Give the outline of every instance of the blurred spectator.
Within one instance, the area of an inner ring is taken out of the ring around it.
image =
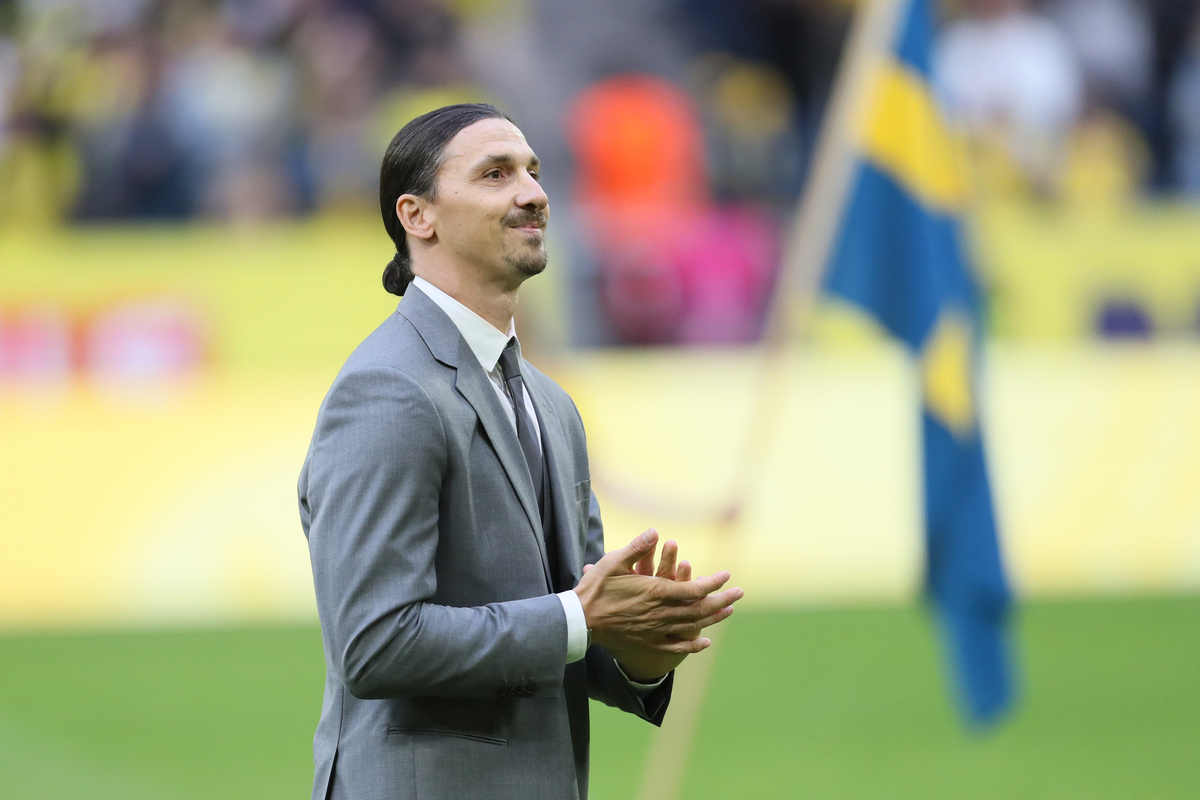
[[[698,115],[690,99],[670,82],[642,75],[620,77],[597,82],[572,101],[566,130],[577,163],[574,199],[580,207],[584,243],[597,267],[598,290],[608,323],[622,342],[643,344],[673,341],[683,322],[682,278],[667,254],[673,243],[681,238],[706,197],[703,142]]]
[[[1065,201],[1078,209],[1106,212],[1120,210],[1139,195],[1149,173],[1149,150],[1139,130],[1124,117],[1100,106],[1092,108],[1071,133],[1063,172],[1062,195]]]
[[[107,35],[114,32],[124,30],[135,24],[145,11],[147,0],[24,0],[18,4],[24,13],[33,18],[55,18],[54,26],[81,39]]]
[[[1179,174],[1175,152],[1176,145],[1170,98],[1180,65],[1189,47],[1194,21],[1200,12],[1200,0],[1144,0],[1152,11],[1154,30],[1153,86],[1151,104],[1150,144],[1154,155],[1153,187],[1160,191],[1174,191],[1178,189],[1177,179]]]
[[[314,5],[310,0],[222,0],[220,7],[220,15],[241,38],[257,47],[268,46],[279,41],[286,32],[294,23],[302,8]]]
[[[371,116],[380,81],[382,54],[380,45],[367,18],[360,14],[332,9],[308,15],[298,27],[293,40],[302,86],[301,116],[308,131],[307,151],[303,160],[306,171],[299,177],[305,204],[327,209],[361,206],[364,198],[370,199],[378,181],[379,159],[372,137]]]
[[[149,218],[185,217],[192,209],[187,183],[185,156],[181,142],[173,135],[156,100],[162,59],[155,44],[137,30],[128,30],[98,39],[85,62],[72,114],[74,131],[82,162],[83,184],[74,212],[81,219],[134,217]]]
[[[200,212],[223,218],[254,218],[276,215],[294,203],[284,178],[284,149],[289,139],[289,114],[293,101],[294,84],[291,64],[279,52],[251,49],[222,18],[197,15],[186,22],[179,34],[182,53],[165,72],[162,101],[174,136],[184,145],[188,160],[188,178]]]
[[[405,76],[405,82],[427,85],[459,78],[459,62],[457,48],[459,22],[450,3],[439,0],[344,0],[344,6],[362,9],[385,43],[388,59],[387,71],[391,74]]]
[[[1052,19],[1065,34],[1078,60],[1084,81],[1084,106],[1080,120],[1070,137],[1063,178],[1063,192],[1069,202],[1094,208],[1116,207],[1138,195],[1148,176],[1149,151],[1144,139],[1152,126],[1153,25],[1146,5],[1132,0],[1055,0],[1048,9]]]
[[[726,54],[713,53],[696,61],[693,68],[699,79],[697,89],[705,117],[712,188],[718,198],[726,200],[749,200],[773,204],[781,208],[791,205],[799,191],[804,145],[796,127],[796,107],[790,86],[784,74],[767,64],[740,61]]]
[[[20,68],[20,62],[15,44],[3,34],[4,28],[0,26],[0,160],[3,159],[8,133],[11,105],[18,83]]]
[[[574,100],[568,125],[577,163],[576,197],[585,204],[594,204],[608,212],[636,214],[663,207],[680,208],[704,202],[707,198],[702,131],[696,109],[690,98],[672,83],[647,76],[630,75],[599,81]]]
[[[1055,190],[1067,137],[1082,108],[1083,90],[1080,70],[1066,37],[1046,18],[1032,11],[1024,0],[968,0],[965,17],[952,23],[946,30],[935,57],[935,82],[950,117],[959,123],[977,140],[996,139],[1033,187],[1043,192]]]
[[[1067,37],[1081,69],[1088,102],[1117,110],[1141,124],[1145,124],[1146,108],[1150,95],[1153,63],[1153,26],[1146,4],[1132,0],[1055,0],[1047,9],[1051,18]]]
[[[1182,191],[1193,197],[1200,198],[1200,13],[1192,23],[1190,40],[1172,81],[1169,98],[1169,113],[1175,141],[1174,175],[1176,184]]]
[[[568,134],[578,162],[576,197],[599,274],[599,293],[609,323],[621,342],[636,344],[746,342],[758,336],[762,312],[777,261],[778,232],[772,215],[742,204],[715,205],[710,199],[704,159],[704,131],[693,101],[675,85],[654,77],[632,75],[599,81],[576,98],[569,113]]]
[[[788,201],[799,195],[802,173],[815,142],[826,101],[835,78],[854,3],[837,0],[744,0],[735,4],[720,0],[682,0],[687,30],[697,52],[708,54],[697,64],[703,74],[713,66],[713,54],[732,56],[732,65],[745,65],[760,71],[750,91],[761,99],[764,88],[777,98],[771,101],[787,108],[787,131],[779,134],[781,149],[777,190],[785,191]],[[737,68],[723,91],[741,93],[739,84],[752,76]],[[714,162],[714,180],[720,192],[728,183],[720,160]],[[779,86],[767,88],[760,80],[766,76],[773,85],[780,77],[786,85],[786,99],[779,97]],[[709,130],[719,156],[723,131],[718,128]]]
[[[7,124],[8,143],[0,165],[0,219],[13,218],[28,224],[42,224],[59,220],[70,206],[78,186],[78,162],[71,140],[69,126],[72,92],[79,74],[78,63],[70,58],[88,34],[75,3],[30,3],[18,6],[17,50],[20,61],[17,72],[18,81],[11,95]]]

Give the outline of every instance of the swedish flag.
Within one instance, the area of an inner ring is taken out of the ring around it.
[[[966,709],[974,721],[987,722],[997,718],[1009,704],[1014,690],[1006,636],[1011,596],[1002,565],[983,448],[978,423],[973,380],[979,337],[979,297],[964,258],[959,217],[964,201],[964,185],[953,146],[929,89],[933,23],[929,0],[904,0],[897,37],[883,65],[872,75],[859,134],[857,163],[849,200],[825,279],[826,289],[866,310],[917,355],[922,369],[925,525],[927,553],[927,588],[947,637]]]

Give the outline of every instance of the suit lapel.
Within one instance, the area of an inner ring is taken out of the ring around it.
[[[487,376],[462,339],[462,366],[457,370],[456,388],[474,408],[521,504],[531,525],[548,581],[550,574],[545,546],[541,534],[541,523],[535,491],[515,430],[510,423],[498,397]]]
[[[400,312],[412,322],[437,360],[456,368],[455,388],[473,408],[493,449],[496,453],[527,517],[538,549],[548,586],[552,585],[535,490],[516,434],[489,379],[455,325],[436,304],[420,291],[410,287],[401,304]]]
[[[526,382],[532,397],[542,435],[542,442],[545,453],[553,504],[554,531],[558,544],[560,574],[564,588],[574,587],[580,578],[582,551],[576,534],[577,526],[574,517],[576,506],[568,442],[561,421],[540,385],[541,376],[530,375]]]

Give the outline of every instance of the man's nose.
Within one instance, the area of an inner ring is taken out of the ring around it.
[[[541,211],[548,207],[548,197],[539,182],[527,173],[522,182],[521,190],[516,200],[517,205],[523,208]]]

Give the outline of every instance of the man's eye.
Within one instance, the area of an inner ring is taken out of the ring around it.
[[[540,173],[536,170],[531,170],[529,173],[532,178],[536,181],[539,180]]]
[[[491,178],[499,179],[501,176],[501,169],[493,169],[486,173],[486,177]]]

